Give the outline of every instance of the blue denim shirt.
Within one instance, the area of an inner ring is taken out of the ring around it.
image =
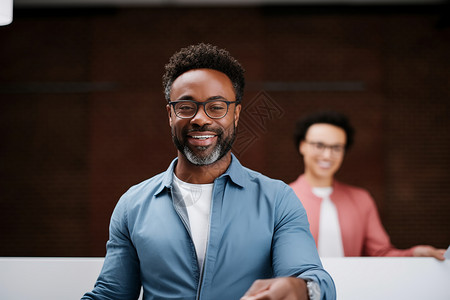
[[[229,169],[214,181],[210,222],[210,232],[205,257],[203,273],[199,268],[193,242],[191,238],[185,211],[173,203],[171,192],[173,174],[177,159],[172,162],[168,170],[130,188],[120,199],[111,218],[109,239],[107,243],[107,252],[103,267],[92,292],[86,293],[82,299],[137,299],[142,284],[145,299],[184,299],[227,300],[240,299],[255,280],[283,276],[296,276],[318,282],[321,292],[321,299],[336,299],[335,288],[332,278],[322,267],[309,226],[305,210],[291,188],[281,181],[272,179],[242,166],[233,154]]]

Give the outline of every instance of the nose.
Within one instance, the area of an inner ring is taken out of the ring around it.
[[[199,106],[196,114],[191,118],[190,122],[191,124],[195,124],[199,126],[202,126],[207,124],[211,124],[212,120],[207,116],[203,106]]]
[[[327,147],[323,150],[322,155],[323,156],[327,158],[330,158],[332,155],[332,149],[329,147]]]

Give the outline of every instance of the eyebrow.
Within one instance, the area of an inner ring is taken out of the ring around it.
[[[330,144],[320,141],[308,140],[304,140],[308,143],[322,144],[328,146],[344,146],[347,144],[343,143],[340,143]]]
[[[214,96],[212,96],[206,99],[205,101],[212,100],[228,100],[225,97],[218,95]],[[190,95],[184,95],[180,97],[176,100],[195,100],[193,99],[195,98]]]

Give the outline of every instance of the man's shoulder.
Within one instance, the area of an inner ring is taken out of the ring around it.
[[[142,193],[156,193],[162,190],[164,186],[170,185],[171,181],[171,174],[175,165],[176,159],[174,159],[170,165],[168,169],[145,180],[132,186],[126,191],[124,195],[134,195]]]
[[[272,178],[258,171],[249,168],[241,164],[237,158],[232,154],[232,160],[231,165],[227,172],[227,174],[231,177],[233,181],[244,187],[248,187],[252,185],[261,185],[262,187],[287,186],[284,182],[278,179]]]
[[[149,192],[156,189],[160,188],[163,183],[165,176],[165,175],[167,171],[164,171],[147,179],[140,182],[130,187],[125,193],[126,194],[134,194],[144,192]]]
[[[273,187],[276,186],[280,188],[284,188],[288,186],[287,185],[286,183],[279,179],[273,178],[261,173],[261,172],[243,166],[243,171],[246,173],[248,181],[260,184],[263,186]]]
[[[132,186],[123,194],[121,198],[121,202],[128,202],[129,204],[133,203],[136,204],[144,202],[152,198],[159,193],[164,190],[165,182],[167,171],[164,171]]]

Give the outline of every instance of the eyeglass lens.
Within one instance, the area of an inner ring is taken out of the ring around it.
[[[343,152],[344,150],[344,146],[342,145],[328,145],[318,142],[310,142],[310,143],[314,148],[317,151],[322,152],[329,148],[331,152],[335,154],[339,154]]]
[[[206,113],[210,118],[222,118],[227,114],[228,106],[227,102],[218,100],[217,101],[205,102],[181,101],[175,102],[174,108],[176,115],[182,118],[191,118],[196,114],[198,109],[198,105],[203,105]]]

